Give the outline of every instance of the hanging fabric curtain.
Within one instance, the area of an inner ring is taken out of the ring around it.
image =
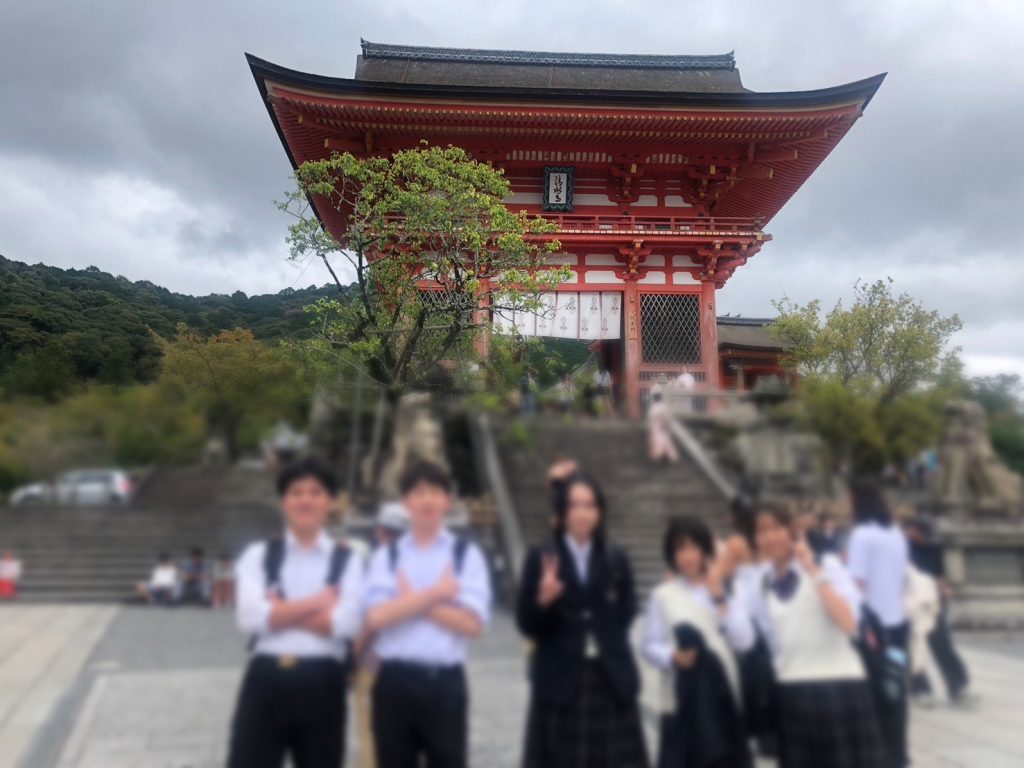
[[[555,317],[557,302],[557,295],[554,293],[545,293],[540,296],[540,307],[536,315],[536,336],[552,336],[555,322]]]
[[[540,307],[534,310],[505,309],[493,311],[492,331],[503,335],[536,336],[588,340],[613,340],[621,338],[622,296],[621,292],[549,292],[539,296]]]
[[[579,333],[578,338],[582,340],[596,340],[601,338],[601,295],[597,292],[581,292],[580,298]]]
[[[600,339],[619,339],[621,335],[620,329],[621,321],[622,295],[618,292],[602,292],[601,297],[601,318]]]

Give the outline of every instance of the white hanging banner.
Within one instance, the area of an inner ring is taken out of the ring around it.
[[[574,292],[558,292],[554,326],[551,335],[557,338],[569,338],[574,339],[578,338],[579,294]]]
[[[582,340],[596,340],[601,338],[601,295],[597,292],[580,292],[580,301],[579,332],[578,338]]]
[[[515,333],[522,337],[531,337],[535,335],[535,331],[536,315],[532,310],[516,309],[513,314],[513,321]]]
[[[514,335],[514,328],[513,319],[514,315],[513,310],[506,308],[494,309],[492,313],[492,329],[494,333],[501,335]]]
[[[544,293],[539,298],[540,307],[537,311],[536,318],[536,336],[552,336],[555,320],[557,297],[555,293]]]
[[[622,294],[618,292],[602,292],[601,297],[601,316],[600,339],[620,339],[620,333],[622,298]]]
[[[493,311],[493,331],[499,334],[525,337],[538,336],[587,340],[613,340],[621,338],[622,292],[578,292],[560,291],[540,294],[538,309],[529,311],[511,308]]]

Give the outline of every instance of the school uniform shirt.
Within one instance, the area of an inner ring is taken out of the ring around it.
[[[770,628],[761,622],[767,620],[765,616],[758,613],[753,603],[764,586],[766,576],[770,571],[770,565],[764,562],[749,562],[738,565],[733,577],[731,604],[736,602],[753,623],[753,629],[763,637],[767,637]]]
[[[577,540],[566,533],[564,540],[571,556],[578,576],[581,583],[586,585],[587,581],[589,560],[592,547],[592,543],[589,539],[585,544],[580,544]]]
[[[347,652],[345,641],[355,637],[361,626],[361,607],[364,567],[357,552],[350,552],[339,585],[340,595],[332,615],[332,637],[327,637],[299,628],[291,627],[271,632],[269,622],[272,605],[268,595],[264,565],[266,541],[249,545],[236,564],[237,595],[236,602],[237,623],[243,633],[257,638],[254,650],[255,655],[292,656],[307,658],[322,657],[344,660]],[[286,600],[295,600],[311,597],[326,587],[332,555],[337,545],[332,537],[322,531],[312,546],[304,547],[290,531],[285,535],[285,550],[280,572],[280,587]]]
[[[872,522],[855,526],[850,538],[848,552],[849,572],[864,588],[864,600],[887,628],[896,627],[904,623],[907,618],[904,602],[909,554],[908,542],[901,529],[895,524],[884,526]]]
[[[402,573],[413,589],[418,591],[431,587],[439,581],[446,567],[455,569],[454,558],[455,536],[445,527],[428,546],[418,546],[410,533],[403,534],[396,542],[397,562],[392,564],[389,548],[383,545],[374,552],[368,571],[364,604],[365,612],[398,597],[398,572]],[[453,666],[465,664],[469,639],[420,615],[382,630],[375,635],[373,646],[376,657],[381,661],[399,661],[435,666]],[[492,594],[489,572],[483,554],[475,544],[469,544],[460,567],[454,574],[459,584],[459,593],[453,602],[475,614],[485,627],[490,621]]]

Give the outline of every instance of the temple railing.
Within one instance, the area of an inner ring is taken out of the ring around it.
[[[730,217],[709,217],[705,218],[608,214],[590,215],[570,213],[545,212],[539,215],[544,219],[559,225],[559,234],[608,234],[627,233],[634,234],[691,236],[696,235],[732,235],[752,237],[765,237],[759,222],[748,218]]]
[[[520,581],[522,565],[526,548],[518,517],[501,463],[489,416],[485,411],[470,415],[470,431],[475,451],[475,459],[478,471],[481,475],[493,500],[499,524],[500,534],[507,563],[507,573],[510,583],[510,595],[515,595]]]
[[[567,234],[584,234],[589,235],[642,234],[652,236],[737,236],[770,239],[763,231],[761,222],[749,218],[733,217],[713,217],[699,218],[680,216],[657,216],[606,214],[595,215],[554,212],[544,212],[538,215],[545,220],[557,224],[559,231],[551,234],[557,236]],[[387,225],[401,224],[405,217],[398,215],[389,215],[384,218]]]
[[[731,500],[736,497],[738,490],[736,486],[719,467],[717,463],[680,418],[673,418],[671,425],[671,430],[676,441],[690,457],[725,500]]]

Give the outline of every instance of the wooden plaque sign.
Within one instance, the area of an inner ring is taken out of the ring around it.
[[[543,211],[571,211],[573,207],[574,168],[570,166],[549,166],[544,168]]]

